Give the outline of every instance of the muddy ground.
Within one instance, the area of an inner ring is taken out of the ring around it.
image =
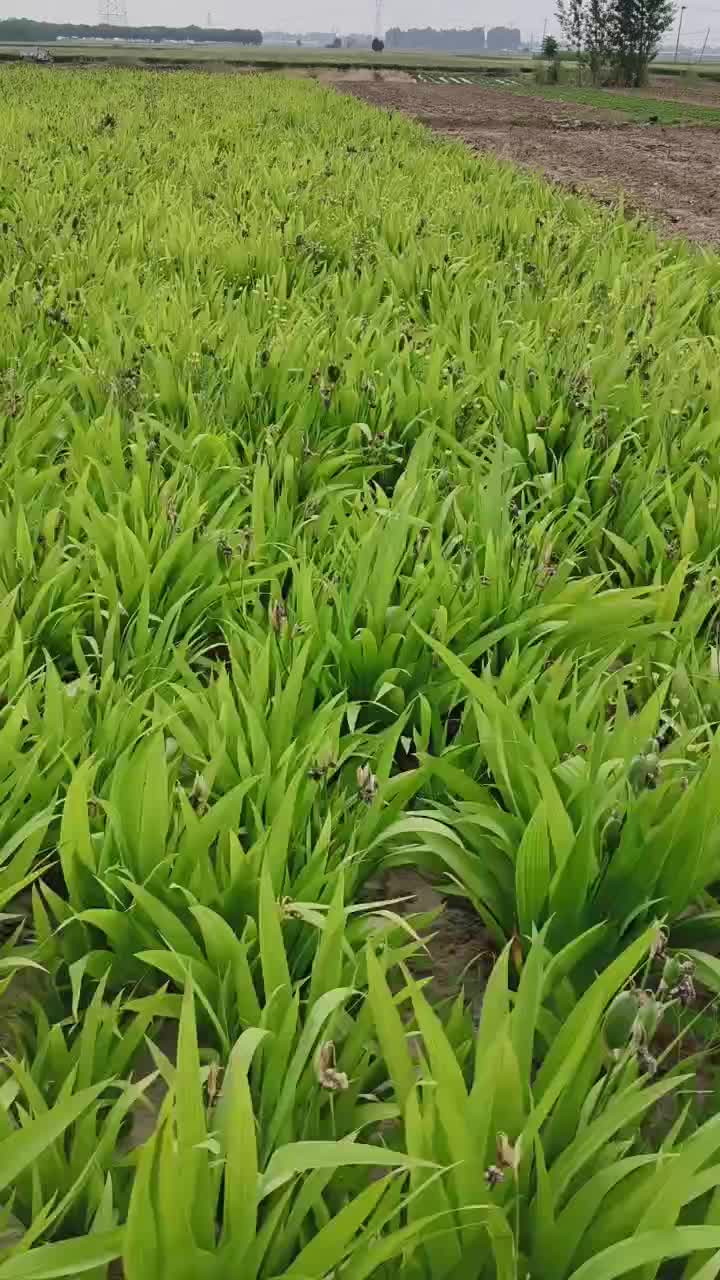
[[[662,231],[720,248],[720,128],[709,126],[664,126],[621,123],[610,113],[476,85],[374,82],[337,83],[338,87],[380,107],[402,110],[441,134],[463,140],[478,151],[490,151],[526,166],[570,188],[582,190],[605,202],[614,202],[623,196],[627,212],[641,214]]]
[[[495,958],[497,949],[472,906],[462,897],[444,895],[412,867],[391,870],[371,881],[364,887],[363,898],[368,902],[383,900],[393,902],[392,910],[402,917],[412,917],[418,913],[437,912],[436,922],[421,933],[426,947],[414,957],[410,966],[416,976],[429,979],[427,993],[433,1003],[451,1002],[462,988],[474,1019],[479,1019],[483,991]]]

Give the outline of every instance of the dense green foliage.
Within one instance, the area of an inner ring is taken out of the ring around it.
[[[122,26],[103,24],[93,24],[53,23],[26,18],[6,18],[0,20],[0,43],[45,43],[60,39],[166,41],[203,41],[209,38],[208,30],[194,25],[184,27],[150,26]],[[262,45],[262,34],[260,30],[212,28],[211,38],[214,43],[227,43],[243,45]]]
[[[556,15],[563,35],[576,60],[579,76],[582,65],[588,66],[593,85],[600,85],[604,71],[611,67],[615,83],[638,87],[646,83],[650,65],[657,55],[662,38],[672,24],[675,12],[672,0],[557,0]]]
[[[630,1272],[652,1279],[665,1259],[691,1256],[686,1274],[709,1280],[720,1272],[719,1118],[713,1113],[712,1014],[696,1004],[692,970],[715,989],[720,857],[719,451],[720,265],[501,164],[427,137],[418,126],[302,82],[129,74],[51,75],[15,67],[0,74],[0,876],[3,1057],[0,1084],[0,1280],[84,1275],[103,1280],[121,1254],[126,1280],[402,1276],[412,1280],[605,1280]],[[478,950],[498,954],[477,1027],[463,999],[432,1009],[415,965],[433,918],[402,919],[382,896],[381,872],[410,862],[478,910]],[[703,1098],[695,1098],[691,1073],[703,1065]]]

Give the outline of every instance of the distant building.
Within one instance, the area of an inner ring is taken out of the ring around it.
[[[488,29],[486,39],[486,48],[488,52],[512,52],[520,49],[522,40],[521,31],[515,28],[496,27]]]
[[[390,27],[386,33],[386,44],[388,49],[420,51],[429,50],[436,52],[462,53],[467,54],[482,53],[486,48],[485,30],[481,27],[470,29],[452,28],[454,29],[414,28],[403,30],[397,27]]]
[[[332,44],[335,37],[335,32],[315,32],[293,33],[278,31],[268,31],[263,33],[263,44],[268,45],[289,45],[322,48]]]
[[[20,51],[20,59],[42,63],[51,63],[53,59],[49,51],[43,48],[33,48]]]

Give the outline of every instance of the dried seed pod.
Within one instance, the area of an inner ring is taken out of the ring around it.
[[[189,799],[191,807],[199,814],[204,813],[207,808],[209,797],[209,789],[205,780],[202,774],[196,773]]]
[[[501,1169],[507,1169],[517,1172],[521,1158],[521,1141],[520,1137],[514,1144],[503,1131],[496,1135],[496,1151],[497,1163]]]
[[[695,1000],[696,996],[696,992],[693,979],[690,973],[685,973],[678,985],[672,993],[672,995],[676,996],[684,1007],[690,1006]]]
[[[656,933],[650,948],[650,954],[653,959],[661,956],[665,953],[669,937],[667,929],[659,925],[656,928]]]
[[[207,1079],[207,1088],[208,1102],[211,1107],[214,1103],[220,1090],[220,1084],[223,1072],[223,1068],[217,1061],[213,1061],[210,1066]]]
[[[227,569],[232,561],[233,553],[232,548],[225,538],[221,537],[218,541],[217,546],[217,550],[218,560],[221,566]]]
[[[347,1074],[336,1069],[336,1062],[335,1045],[333,1041],[328,1041],[321,1044],[316,1057],[315,1067],[318,1080],[322,1087],[331,1092],[340,1092],[349,1089],[349,1080]]]
[[[649,1076],[653,1076],[656,1074],[658,1067],[657,1059],[648,1052],[643,1044],[636,1050],[636,1060],[641,1071]]]
[[[366,764],[357,768],[356,776],[357,784],[362,798],[366,803],[370,803],[376,794],[378,789],[377,777],[371,771],[369,764]]]
[[[275,600],[272,605],[270,611],[270,621],[272,629],[277,634],[279,634],[287,622],[287,610],[282,600]]]

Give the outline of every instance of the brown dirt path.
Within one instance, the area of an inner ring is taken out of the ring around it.
[[[596,110],[473,85],[380,82],[347,84],[347,91],[376,106],[402,110],[439,133],[463,140],[478,151],[492,151],[575,190],[583,190],[604,202],[615,202],[622,194],[627,211],[648,217],[661,231],[720,248],[720,128],[683,126],[664,127],[618,123],[614,116]]]

